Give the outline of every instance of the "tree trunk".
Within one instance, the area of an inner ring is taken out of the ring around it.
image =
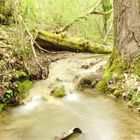
[[[112,53],[105,70],[105,72],[102,80],[98,83],[96,87],[97,89],[102,91],[106,90],[108,83],[111,79],[114,79],[114,77],[117,77],[117,79],[122,79],[123,75],[123,73],[127,72],[128,73],[132,73],[137,75],[140,76],[140,4],[139,6],[140,0],[114,0],[114,30],[115,34],[114,39],[114,45]]]
[[[109,68],[113,66],[113,64],[119,61],[122,65],[120,65],[120,67],[122,66],[128,69],[131,68],[135,69],[135,67],[139,67],[140,57],[140,13],[139,0],[114,0],[114,20],[115,36],[113,52],[109,63]]]

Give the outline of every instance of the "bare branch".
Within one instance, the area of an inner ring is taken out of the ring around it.
[[[102,12],[96,11],[97,7],[101,4],[102,0],[100,0],[95,6],[94,8],[93,8],[84,15],[82,15],[77,18],[73,21],[69,23],[68,23],[63,27],[57,31],[56,32],[57,34],[65,31],[74,24],[82,19],[85,19],[86,21],[87,16],[94,14],[99,15],[104,15],[111,14],[113,10],[112,8],[111,10],[106,12]]]
[[[57,52],[47,51],[49,50],[43,49],[35,40],[35,45],[41,50],[47,53],[52,54],[57,54]]]
[[[103,42],[105,43],[108,37],[111,30],[112,30],[113,24],[112,22],[106,34]]]
[[[90,11],[85,14],[89,14],[88,13],[90,14],[91,12],[96,10],[98,6],[102,3],[102,0],[100,0]]]
[[[104,15],[111,14],[113,11],[113,9],[110,10],[106,12],[102,12],[94,11],[90,11],[92,12],[87,14],[87,15],[91,14]]]

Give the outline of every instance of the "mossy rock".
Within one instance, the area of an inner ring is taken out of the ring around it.
[[[89,75],[89,76],[84,77],[78,82],[77,87],[78,89],[82,90],[86,88],[91,88],[92,87],[93,75]]]
[[[51,95],[55,97],[61,98],[65,96],[66,94],[65,95],[65,90],[64,86],[60,86],[62,87],[58,87],[52,91],[51,90]]]

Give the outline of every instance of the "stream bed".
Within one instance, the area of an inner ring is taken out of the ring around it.
[[[61,136],[63,132],[65,132],[72,128],[78,127],[82,130],[83,134],[77,135],[69,140],[140,140],[140,118],[139,114],[135,114],[125,107],[120,101],[116,101],[114,98],[103,95],[98,95],[93,93],[89,94],[80,92],[75,89],[75,85],[77,82],[77,78],[87,75],[91,73],[96,73],[101,66],[105,64],[107,60],[107,56],[88,54],[71,54],[68,58],[59,60],[55,62],[51,63],[49,76],[47,80],[38,81],[30,91],[25,100],[26,104],[8,110],[0,114],[0,140],[53,140],[55,136]],[[64,98],[58,99],[50,96],[49,94],[52,88],[53,88],[58,84],[62,84],[65,88],[67,94]],[[90,64],[88,68],[83,69],[83,66],[88,65],[86,64]]]

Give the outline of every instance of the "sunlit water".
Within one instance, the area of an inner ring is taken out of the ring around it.
[[[74,90],[74,80],[75,76],[85,74],[86,70],[80,70],[80,62],[85,63],[96,60],[94,57],[88,58],[88,57],[83,59],[78,57],[77,60],[70,58],[66,60],[60,60],[52,64],[49,79],[46,81],[41,81],[37,83],[30,92],[30,94],[27,98],[27,104],[22,106],[17,107],[1,114],[0,117],[0,140],[53,140],[55,136],[61,136],[63,132],[75,127],[79,127],[83,131],[83,135],[78,135],[70,140],[140,140],[140,116],[132,112],[126,108],[119,102],[109,97],[102,95],[95,95],[95,96],[84,93],[80,93]],[[58,78],[62,80],[61,82],[67,84],[67,90],[71,92],[62,99],[56,99],[47,95],[52,84],[55,78]],[[88,71],[96,67],[92,67],[87,70]]]

